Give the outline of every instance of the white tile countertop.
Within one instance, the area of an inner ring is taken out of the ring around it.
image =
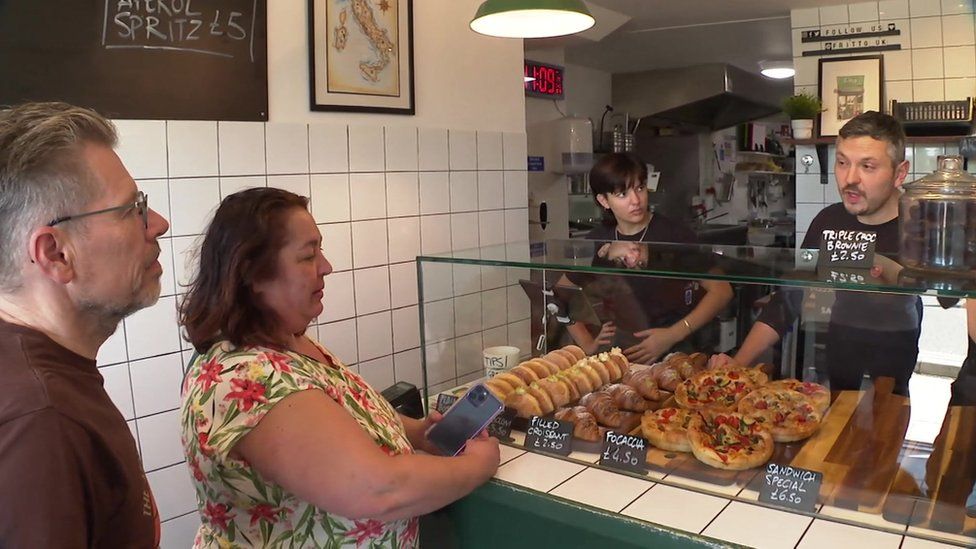
[[[941,534],[891,524],[878,517],[877,525],[897,532],[877,530],[775,509],[742,500],[756,500],[756,493],[733,485],[717,491],[713,485],[709,494],[702,493],[702,482],[684,478],[656,475],[641,478],[596,467],[597,455],[585,452],[574,452],[567,460],[527,451],[521,447],[520,433],[513,432],[514,442],[501,446],[501,463],[495,478],[539,492],[545,493],[594,508],[716,539],[758,548],[808,549],[826,547],[857,547],[861,549],[932,549],[973,546],[973,540],[959,537],[943,543],[914,536],[945,536]],[[821,508],[819,512],[822,516],[844,520],[864,520],[866,514],[858,513],[856,519],[846,510]]]

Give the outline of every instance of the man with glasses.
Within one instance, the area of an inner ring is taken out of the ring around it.
[[[0,110],[0,377],[4,384],[0,396],[0,547],[156,547],[159,543],[159,518],[131,431],[105,392],[95,359],[99,348],[115,331],[122,318],[156,302],[160,293],[159,237],[167,231],[169,223],[153,210],[113,150],[117,140],[113,124],[93,111],[61,103],[33,103]]]

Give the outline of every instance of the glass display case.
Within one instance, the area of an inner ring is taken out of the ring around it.
[[[557,459],[689,491],[811,518],[952,545],[976,546],[976,407],[949,405],[949,382],[898,369],[885,370],[884,362],[904,362],[898,337],[926,324],[921,302],[938,298],[944,305],[976,295],[976,278],[916,272],[903,268],[896,257],[875,255],[872,269],[855,269],[826,265],[815,250],[703,245],[615,243],[574,240],[556,240],[534,243],[517,243],[418,257],[419,306],[426,401],[443,392],[459,392],[485,377],[481,351],[491,346],[517,346],[522,362],[576,344],[569,325],[585,325],[592,336],[608,321],[618,327],[613,342],[625,350],[642,338],[631,334],[650,328],[682,325],[711,281],[728,284],[733,296],[722,309],[669,351],[704,354],[702,361],[667,388],[654,400],[642,394],[644,404],[626,411],[615,428],[599,422],[599,429],[644,436],[640,420],[665,408],[690,408],[690,415],[714,422],[716,415],[751,417],[739,397],[725,407],[691,405],[680,388],[712,371],[703,361],[718,353],[735,354],[757,321],[775,329],[781,338],[756,360],[762,374],[746,386],[746,394],[776,380],[791,379],[818,384],[830,391],[821,414],[810,416],[819,426],[802,440],[772,443],[771,456],[742,470],[712,467],[695,452],[665,450],[649,442],[646,461],[637,472],[599,466],[602,441],[573,438],[572,453]],[[810,507],[768,501],[769,464],[822,474]],[[522,449],[527,418],[516,419],[508,446]],[[851,384],[850,366],[868,363]],[[596,361],[611,345],[593,351]],[[645,361],[664,364],[665,355]],[[540,412],[551,417],[555,403]],[[556,364],[554,379],[565,366]],[[631,362],[634,372],[645,367]]]

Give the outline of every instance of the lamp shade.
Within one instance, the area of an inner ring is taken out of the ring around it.
[[[792,78],[795,74],[795,70],[791,61],[787,60],[764,60],[759,62],[761,74],[769,78],[776,79]]]
[[[559,36],[577,33],[592,27],[596,22],[582,0],[486,0],[479,7],[470,25],[471,29],[478,33],[493,36],[511,38],[539,38]]]

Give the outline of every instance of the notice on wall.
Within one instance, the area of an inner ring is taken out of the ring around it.
[[[246,56],[252,63],[254,59],[254,29],[257,17],[257,0],[246,2],[218,2],[210,0],[106,0],[105,15],[102,24],[102,44],[103,48],[163,49],[232,58],[236,56]]]
[[[873,265],[877,233],[872,231],[846,230],[823,230],[818,261],[818,267],[838,267],[870,269]]]
[[[267,0],[96,0],[54,3],[35,0],[1,0],[0,5],[0,67],[16,68],[16,78],[0,78],[0,104],[16,104],[29,101],[62,101],[94,109],[113,119],[203,120],[240,120],[261,121],[268,120],[267,59]]]

